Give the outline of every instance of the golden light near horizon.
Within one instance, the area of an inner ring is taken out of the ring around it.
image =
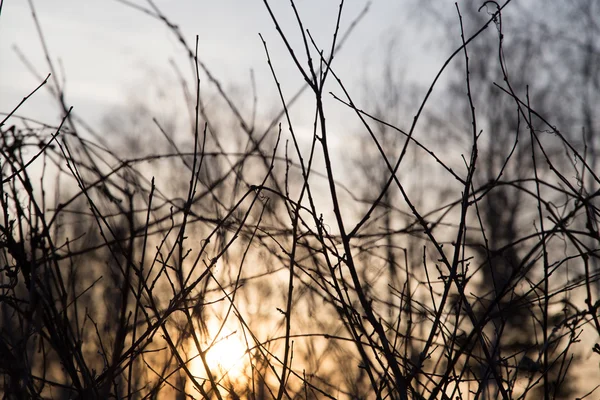
[[[205,351],[205,360],[211,375],[220,386],[236,386],[242,382],[247,364],[246,349],[239,332],[225,328],[223,328],[215,340],[204,344],[203,351]],[[198,350],[192,339],[189,343],[191,361],[190,366],[191,373],[200,381],[208,380],[208,373],[201,358],[198,354]],[[192,382],[188,382],[188,393],[195,392]]]
[[[243,373],[244,358],[246,350],[237,333],[233,331],[228,332],[224,330],[206,354],[206,359],[207,363],[213,372],[217,371],[223,374],[227,374],[231,378],[237,378]]]

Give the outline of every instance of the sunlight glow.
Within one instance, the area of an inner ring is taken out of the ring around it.
[[[243,384],[245,370],[248,363],[245,354],[246,348],[238,332],[224,328],[206,354],[206,362],[211,373],[220,387],[226,386]],[[193,341],[189,341],[191,355],[193,359],[190,364],[190,369],[192,373],[199,382],[208,381],[208,374],[198,353]],[[194,389],[192,383],[188,381],[187,386],[188,393],[197,393],[196,389]],[[205,352],[210,343],[205,343],[203,349]]]
[[[218,371],[223,374],[227,373],[230,378],[238,377],[242,372],[244,361],[245,347],[240,340],[237,334],[238,333],[231,332],[227,333],[222,333],[218,340],[213,345],[207,353],[206,356],[207,363],[213,372],[214,373]]]

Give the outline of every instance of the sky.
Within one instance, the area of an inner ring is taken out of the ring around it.
[[[173,82],[175,77],[169,60],[174,60],[183,72],[192,75],[184,52],[174,35],[161,22],[115,0],[57,0],[49,1],[33,0],[52,60],[60,66],[58,73],[65,82],[66,101],[79,115],[96,127],[116,106],[124,105],[135,91],[158,78]],[[290,96],[302,85],[302,79],[293,66],[263,2],[258,0],[156,0],[157,5],[171,21],[179,26],[191,46],[199,35],[199,57],[226,88],[236,87],[249,88],[251,68],[256,80],[259,103],[269,108],[277,103],[277,92],[266,61],[266,57],[259,33],[265,38],[284,92]],[[397,56],[406,79],[429,82],[444,60],[443,53],[433,51],[423,38],[422,11],[410,0],[376,0],[370,4],[369,10],[335,61],[335,70],[356,96],[360,96],[360,86],[366,74],[377,72],[384,57],[385,45],[392,37],[397,43]],[[46,76],[49,71],[27,0],[4,0],[0,22],[0,112],[9,112],[27,94],[39,84],[40,80],[26,68],[16,49],[26,57],[40,76]],[[302,19],[321,47],[329,48],[339,4],[335,1],[302,0],[296,2]],[[35,95],[16,113],[55,124],[60,121],[60,112],[46,90]],[[300,44],[298,30],[288,1],[270,1],[274,12],[294,44]],[[349,0],[344,3],[341,26],[343,32],[367,4],[365,0]],[[138,0],[134,2],[147,7],[146,1]]]

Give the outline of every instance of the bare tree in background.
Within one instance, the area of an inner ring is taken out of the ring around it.
[[[471,233],[472,245],[484,262],[482,266],[482,292],[494,293],[494,297],[502,299],[499,316],[494,320],[494,331],[503,337],[501,346],[509,353],[522,354],[521,371],[534,373],[546,368],[553,369],[544,376],[544,386],[539,388],[537,396],[572,398],[573,378],[562,377],[563,365],[547,360],[549,330],[566,314],[573,296],[569,291],[553,295],[547,291],[542,295],[531,287],[520,288],[514,285],[515,274],[525,266],[528,274],[539,273],[532,266],[535,260],[522,238],[529,232],[539,232],[540,226],[531,224],[537,200],[528,193],[533,172],[546,185],[551,185],[556,175],[550,171],[544,173],[532,153],[532,147],[537,147],[541,136],[552,136],[553,132],[540,121],[527,121],[507,92],[513,88],[533,106],[539,114],[548,115],[561,132],[584,156],[590,171],[595,171],[596,155],[595,124],[589,110],[598,107],[598,74],[592,72],[598,54],[591,44],[598,31],[593,19],[593,2],[570,3],[556,2],[530,2],[526,4],[513,4],[495,21],[495,25],[469,46],[470,79],[474,102],[482,132],[480,154],[483,159],[476,178],[484,194],[477,213],[485,228],[484,235]],[[569,170],[578,161],[572,150],[558,140],[541,148],[549,164],[560,171]],[[466,27],[477,28],[499,5],[494,2],[465,1],[460,3]],[[450,144],[461,142],[466,125],[457,130],[443,121],[446,115],[468,115],[470,111],[466,104],[451,102],[444,114],[432,113]],[[450,89],[455,97],[464,93],[464,66],[458,65]],[[577,184],[586,197],[598,190],[593,174],[585,173],[586,182],[578,175]],[[543,189],[546,197],[557,213],[565,198],[560,190],[553,192],[547,187]],[[552,243],[544,252],[568,254],[568,243]],[[569,267],[554,272],[568,281],[573,273]],[[592,254],[589,273],[597,276],[597,256]],[[445,22],[448,31],[453,31],[454,19],[438,14]],[[585,247],[593,249],[593,229]],[[568,184],[560,173],[557,185]],[[540,329],[544,332],[542,345],[537,336]],[[539,303],[540,295],[544,304],[539,309],[531,305]],[[539,129],[534,136],[527,133],[530,129]]]

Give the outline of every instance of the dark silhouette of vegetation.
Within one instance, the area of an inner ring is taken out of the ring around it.
[[[266,61],[281,101],[281,110],[270,120],[257,117],[257,95],[243,107],[199,57],[197,49],[151,0],[145,6],[120,1],[167,26],[186,52],[192,73],[190,78],[176,69],[189,118],[165,111],[159,120],[151,106],[135,99],[106,119],[103,135],[85,123],[69,105],[32,2],[30,8],[43,45],[49,75],[0,121],[2,176],[0,234],[0,390],[5,398],[115,398],[318,399],[592,398],[598,394],[595,385],[575,385],[572,380],[598,378],[600,319],[597,141],[598,56],[592,0],[564,6],[587,23],[575,37],[562,24],[554,31],[535,28],[540,21],[509,2],[456,5],[452,28],[458,43],[420,98],[404,100],[392,55],[384,66],[383,83],[370,85],[364,100],[353,97],[336,71],[336,57],[369,7],[344,26],[342,0],[330,43],[317,43],[291,0],[297,26],[283,26],[267,0],[264,8],[302,79],[295,93],[279,85],[280,67],[262,36]],[[344,106],[360,137],[360,153],[349,156],[350,140],[335,153],[328,98]],[[21,105],[43,88],[51,91],[63,118],[57,127],[17,114]],[[555,69],[542,62],[542,41],[551,34],[581,50],[572,62]],[[291,111],[300,95],[312,98],[313,129],[308,145],[299,140],[299,128]],[[443,74],[454,74],[448,108],[429,107]],[[556,97],[561,92],[579,100],[575,106],[564,107]],[[351,177],[345,171],[350,159],[356,168]],[[521,19],[510,19],[512,6]]]

